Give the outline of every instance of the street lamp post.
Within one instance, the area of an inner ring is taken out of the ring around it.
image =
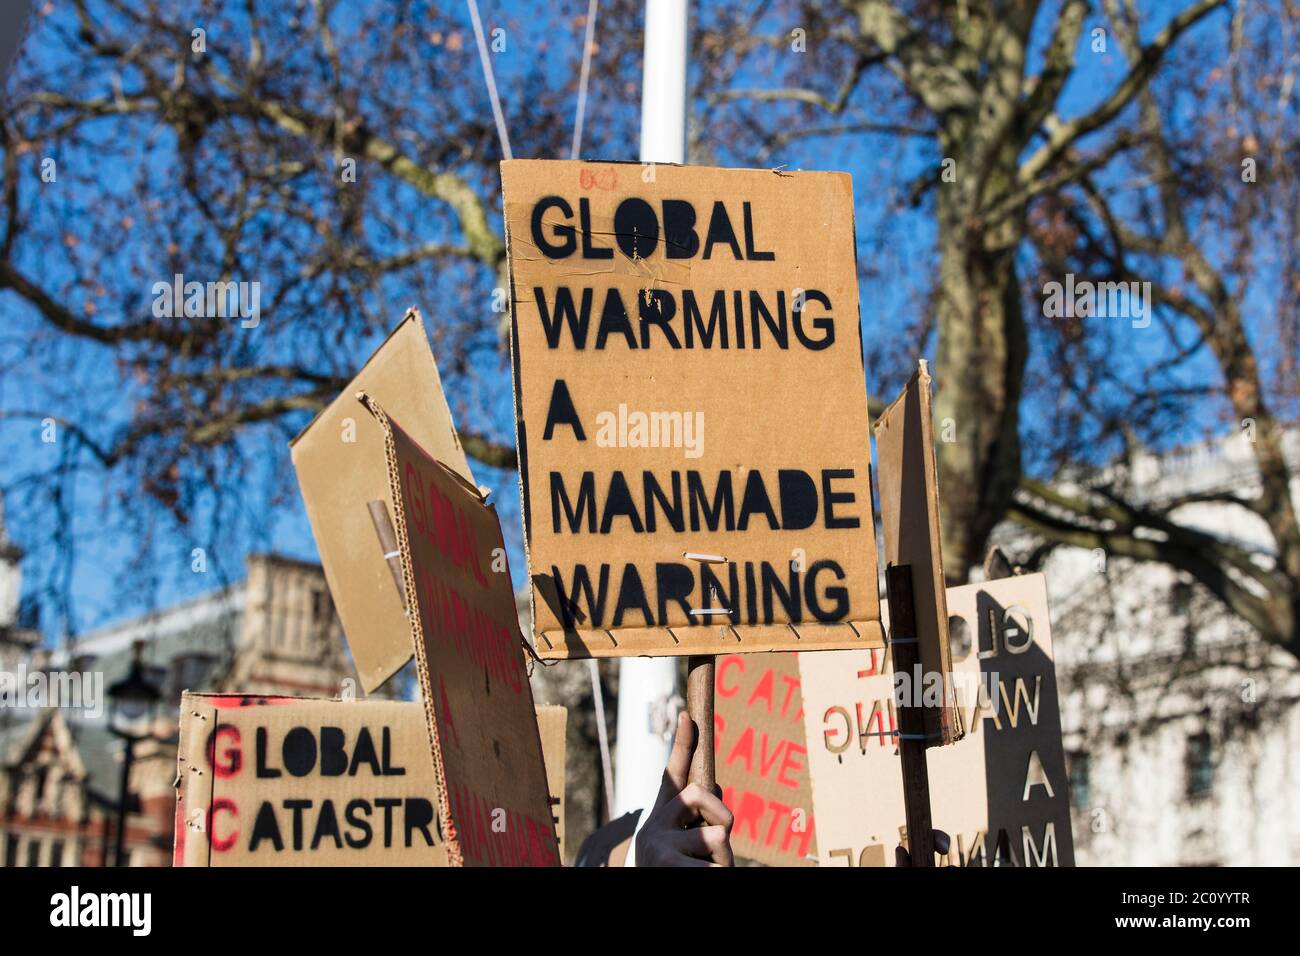
[[[117,812],[114,859],[114,866],[124,865],[125,839],[128,813],[130,774],[134,758],[134,745],[150,736],[155,709],[161,697],[160,689],[147,678],[142,659],[144,641],[136,641],[133,645],[133,656],[130,670],[125,678],[110,685],[107,691],[109,699],[109,731],[124,742],[124,751]]]

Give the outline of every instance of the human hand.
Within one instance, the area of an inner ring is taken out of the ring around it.
[[[636,866],[734,866],[734,860],[729,840],[734,817],[719,797],[696,784],[688,783],[689,770],[696,743],[696,727],[684,710],[679,716],[673,746],[657,798],[636,838]]]

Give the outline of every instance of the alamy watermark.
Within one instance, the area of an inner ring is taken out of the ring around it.
[[[630,410],[625,403],[621,403],[616,412],[602,411],[596,415],[596,444],[603,448],[660,448],[683,449],[687,459],[699,459],[704,453],[704,412],[653,411],[649,412]]]
[[[982,710],[996,716],[1000,715],[1000,674],[995,671],[957,671],[947,674],[947,681],[953,695],[952,703],[963,710],[975,703]],[[899,707],[935,708],[944,706],[944,681],[941,672],[923,670],[922,665],[916,664],[910,673],[905,670],[895,672],[893,676],[894,704]]]
[[[104,712],[104,673],[99,671],[29,671],[23,666],[16,672],[0,671],[0,708],[39,709],[50,707],[82,710],[87,718],[100,718]]]
[[[1045,318],[1129,318],[1133,328],[1147,328],[1151,322],[1151,283],[1147,281],[1110,281],[1095,283],[1089,280],[1076,280],[1074,273],[1066,273],[1065,282],[1049,281],[1043,287],[1043,310]]]
[[[241,318],[240,327],[247,329],[256,328],[260,322],[260,282],[234,281],[186,281],[183,274],[176,273],[170,281],[159,281],[154,283],[151,290],[153,297],[152,312],[155,318]]]

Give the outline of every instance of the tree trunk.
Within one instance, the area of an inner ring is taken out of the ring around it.
[[[998,195],[997,174],[977,177],[974,171],[963,171],[958,165],[958,182],[941,184],[938,201],[940,264],[935,414],[945,573],[950,584],[966,583],[971,568],[980,565],[990,532],[1005,516],[1020,475],[1018,409],[1028,348],[1015,257],[1014,234],[1022,228],[1020,222],[1008,222],[995,233],[983,230],[970,210],[977,208],[971,186],[961,178],[975,176],[985,195]]]

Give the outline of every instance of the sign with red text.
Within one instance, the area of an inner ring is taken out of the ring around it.
[[[514,159],[501,164],[511,287],[516,427],[536,651],[545,658],[704,654],[881,646],[865,376],[862,358],[851,180],[847,174]]]
[[[407,702],[322,700],[185,693],[182,698],[178,759],[178,795],[174,858],[177,866],[445,866],[447,855],[439,829],[433,767],[419,706]]]
[[[1039,573],[948,589],[946,601],[954,636],[952,682],[967,734],[960,742],[927,751],[933,825],[953,837],[948,857],[940,862],[958,866],[1070,866],[1074,864],[1068,781],[1064,756],[1045,579]],[[799,655],[820,864],[824,866],[894,865],[894,849],[904,839],[905,817],[899,756],[891,733],[897,729],[895,695],[924,693],[922,674],[893,674],[887,651],[872,650]]]
[[[179,738],[174,866],[357,866],[390,865],[446,866],[447,857],[438,820],[435,779],[422,704],[405,701],[319,699],[186,693],[182,700]],[[566,709],[557,705],[537,708],[554,819],[562,837]]]
[[[733,812],[732,846],[735,856],[784,867],[816,864],[811,785],[808,770],[798,656],[790,652],[719,656],[715,669],[715,774],[726,804]]]
[[[424,452],[372,399],[362,399],[384,428],[394,526],[402,560],[405,593],[411,606],[410,625],[431,747],[449,861],[452,866],[547,866],[560,864],[542,751],[504,545],[497,515],[471,483]]]

